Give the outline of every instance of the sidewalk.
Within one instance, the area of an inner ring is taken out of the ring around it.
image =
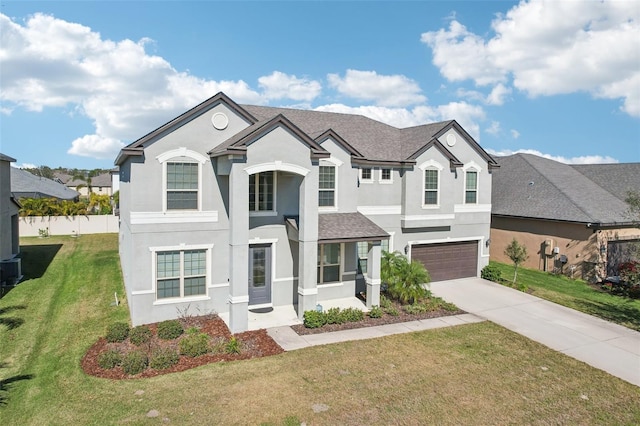
[[[288,351],[314,346],[348,341],[369,339],[397,334],[440,328],[457,325],[481,322],[485,320],[471,314],[462,314],[458,315],[391,324],[347,330],[306,335],[298,335],[290,326],[284,326],[269,328],[267,330],[268,334],[284,349]]]

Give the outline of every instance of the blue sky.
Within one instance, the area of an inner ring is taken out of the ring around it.
[[[110,168],[119,149],[221,90],[239,103],[292,107],[361,114],[401,127],[455,118],[488,152],[499,154],[526,151],[571,163],[640,162],[640,3],[636,1],[526,2],[497,1],[261,2],[168,1],[38,2],[3,0],[0,7],[0,151],[17,159],[17,166],[40,165],[86,168]]]

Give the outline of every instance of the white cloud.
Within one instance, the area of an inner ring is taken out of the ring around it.
[[[279,99],[286,98],[301,101],[309,102],[316,98],[321,93],[321,84],[317,81],[304,78],[298,78],[294,75],[288,75],[279,71],[274,71],[271,75],[258,78],[259,86],[264,90],[264,94],[267,99]]]
[[[485,119],[485,113],[482,107],[463,102],[451,102],[451,103],[434,107],[423,105],[412,108],[414,109],[398,108],[393,108],[374,106],[364,106],[352,107],[341,104],[335,104],[325,105],[314,108],[314,110],[320,111],[344,113],[349,114],[359,114],[385,123],[400,128],[409,127],[429,123],[454,119],[474,138],[479,141],[480,134],[478,121]]]
[[[118,151],[125,145],[118,140],[109,138],[102,138],[97,135],[86,135],[82,137],[74,140],[71,147],[67,152],[76,155],[101,159],[109,159],[113,158],[113,153]]]
[[[449,81],[473,80],[477,85],[504,85],[510,82],[516,88],[532,96],[545,96],[589,91],[596,98],[623,99],[622,111],[630,115],[640,117],[640,9],[635,1],[580,2],[576,1],[548,2],[533,0],[522,1],[505,14],[497,17],[491,24],[495,35],[490,38],[471,33],[465,26],[454,20],[448,28],[422,34],[421,40],[433,49],[433,62]]]
[[[513,139],[518,139],[520,135],[520,132],[514,129],[511,129],[510,132]]]
[[[505,98],[512,93],[512,89],[507,87],[500,83],[494,86],[490,94],[487,96],[486,103],[490,105],[495,105],[499,106],[504,104]]]
[[[21,25],[0,13],[0,59],[2,63],[2,77],[0,95],[3,114],[10,114],[15,107],[37,112],[49,107],[69,107],[80,112],[94,122],[95,134],[81,137],[73,142],[68,152],[75,155],[114,159],[124,141],[132,141],[219,91],[223,91],[237,101],[258,104],[265,103],[266,98],[243,81],[217,81],[201,79],[184,72],[178,72],[163,58],[148,54],[144,47],[151,41],[145,38],[137,42],[126,40],[116,42],[102,39],[100,34],[85,26],[41,14],[32,15]],[[298,99],[299,91],[294,91],[294,99]]]
[[[22,169],[35,169],[39,167],[34,164],[30,163],[23,163],[19,165],[14,163],[10,163],[12,167]]]
[[[507,156],[519,153],[531,154],[563,163],[568,164],[597,164],[618,163],[618,160],[609,156],[591,155],[573,157],[555,156],[543,153],[537,150],[532,149],[502,150],[498,151],[488,148],[485,150],[490,154],[496,156]]]
[[[499,134],[501,131],[500,123],[496,121],[492,121],[490,127],[488,127],[485,131],[490,134],[495,135]]]
[[[355,99],[369,101],[373,101],[377,106],[388,107],[403,107],[425,102],[427,98],[421,94],[421,90],[416,82],[402,75],[379,75],[374,71],[362,71],[350,69],[346,71],[344,78],[336,74],[328,74],[327,78],[330,87],[334,88],[340,93]]]

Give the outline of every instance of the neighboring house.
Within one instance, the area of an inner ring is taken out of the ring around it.
[[[0,153],[0,285],[9,285],[17,283],[21,277],[21,266],[20,259],[17,257],[20,251],[19,242],[19,210],[20,206],[11,191],[12,181],[12,168],[10,163],[17,160]]]
[[[11,167],[11,189],[14,195],[18,200],[21,198],[54,198],[62,200],[77,200],[79,197],[79,193],[54,180],[35,175],[25,170]]]
[[[514,238],[527,247],[529,256],[524,266],[550,272],[561,272],[592,281],[599,281],[610,275],[616,275],[619,263],[634,258],[629,246],[640,241],[640,229],[635,228],[627,214],[628,205],[624,201],[629,190],[640,190],[640,163],[583,165],[568,165],[529,154],[516,154],[511,156],[498,158],[501,166],[493,175],[493,202],[491,232],[491,258],[498,261],[510,263],[503,250]]]
[[[122,149],[116,160],[120,173],[120,257],[133,325],[174,318],[186,310],[225,313],[232,333],[248,329],[248,310],[281,306],[295,307],[299,317],[324,301],[351,297],[364,290],[367,306],[379,305],[381,250],[397,250],[425,263],[434,280],[476,276],[488,261],[491,200],[491,170],[498,165],[455,120],[401,129],[362,116],[302,110],[241,105],[220,93]]]
[[[110,196],[113,194],[112,187],[112,176],[111,172],[107,172],[98,175],[91,178],[91,193]],[[66,187],[77,192],[83,197],[87,197],[89,193],[88,180],[74,179],[70,176],[62,174],[58,174],[58,178],[64,183]]]
[[[109,171],[109,173],[111,177],[111,185],[112,195],[119,191],[119,183],[120,185],[119,176],[119,169],[120,168],[116,167]]]

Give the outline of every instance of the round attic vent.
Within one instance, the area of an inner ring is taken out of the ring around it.
[[[456,136],[453,134],[451,133],[447,135],[446,140],[448,146],[453,147],[455,144],[457,140]]]
[[[223,113],[219,112],[214,114],[211,118],[211,121],[214,128],[218,130],[223,130],[228,126],[229,120],[227,116]]]

